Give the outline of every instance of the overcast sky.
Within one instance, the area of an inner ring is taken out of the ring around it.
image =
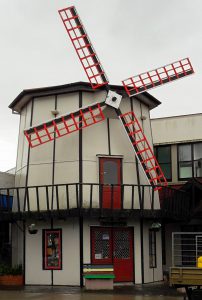
[[[0,170],[4,171],[15,166],[17,147],[19,116],[12,114],[8,106],[19,93],[24,89],[63,84],[79,81],[88,81],[70,42],[67,37],[62,23],[59,17],[57,10],[68,6],[75,5],[97,53],[112,84],[120,84],[121,80],[137,74],[172,62],[182,58],[189,57],[195,70],[195,74],[186,78],[153,90],[149,92],[163,103],[151,112],[151,117],[159,117],[202,112],[201,86],[202,82],[202,0],[75,0],[69,1],[61,0],[0,0],[0,111]]]

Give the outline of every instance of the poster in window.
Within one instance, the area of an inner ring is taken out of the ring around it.
[[[109,240],[109,233],[103,233],[102,236],[102,240]]]
[[[57,270],[61,269],[62,264],[61,259],[62,255],[61,254],[61,230],[45,230],[44,233],[44,269],[49,270],[47,269]]]

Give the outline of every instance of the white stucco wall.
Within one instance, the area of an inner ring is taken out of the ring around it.
[[[194,141],[202,141],[202,133],[201,129],[202,119],[202,114],[201,114],[186,115],[182,116],[178,116],[163,118],[153,119],[151,120],[154,143],[155,145],[162,144],[169,144],[182,143]]]
[[[152,222],[148,222],[150,221],[144,223],[144,235],[143,233],[144,239],[144,279],[145,283],[156,282],[154,281],[159,281],[163,280],[162,260],[162,252],[161,235],[161,231],[156,232],[156,251],[157,267],[155,268],[150,268],[149,263],[149,229],[151,226]]]
[[[27,186],[70,183],[79,183],[79,134],[76,132],[55,140],[55,161],[53,166],[54,147],[54,143],[50,142],[30,149],[29,162],[29,167],[27,170],[28,154],[28,143],[24,137],[23,130],[31,125],[33,126],[45,121],[53,118],[51,111],[55,109],[55,104],[59,113],[59,116],[79,109],[79,92],[65,94],[49,96],[33,98],[33,108],[31,102],[22,110],[20,128],[15,186],[24,186],[26,182],[26,175],[28,169]],[[99,160],[97,155],[121,155],[123,158],[123,184],[138,184],[135,157],[133,149],[126,134],[121,124],[114,115],[109,120],[110,150],[108,143],[107,120],[82,130],[83,183],[99,183]],[[152,148],[152,138],[150,122],[149,110],[147,106],[136,99],[123,98],[120,106],[122,113],[131,111],[131,101],[133,101],[133,109]],[[104,100],[106,95],[106,91],[99,91],[94,93],[86,92],[82,92],[83,107],[87,106],[93,103]],[[124,207],[130,209],[132,188],[125,188]],[[30,190],[30,205],[32,210],[37,210],[36,195],[36,190]],[[151,208],[151,193],[148,188],[145,192],[145,208]],[[60,187],[60,208],[66,208],[65,192]],[[148,184],[148,181],[144,173],[139,163],[140,184]],[[99,196],[98,189],[94,188],[93,193],[93,204],[96,208],[99,203]],[[40,189],[39,193],[41,209],[46,209],[46,198]],[[84,195],[84,204],[88,206],[89,190],[89,186],[83,189]],[[139,209],[138,190],[136,187],[134,193],[134,207]],[[75,203],[75,189],[72,193],[70,207],[74,207]],[[158,193],[155,193],[155,200],[154,207],[159,209]],[[33,109],[33,116],[30,115]],[[53,176],[53,169],[54,167],[54,179]]]
[[[62,229],[62,270],[53,270],[53,285],[74,285],[78,286],[80,283],[80,269],[79,262],[80,264],[79,241],[79,230],[78,219],[77,218],[73,219],[69,219],[65,221],[54,221],[53,225],[55,229]],[[42,229],[51,229],[51,225],[46,222],[35,222],[38,230],[37,234],[31,235],[26,229],[25,264],[25,284],[52,285],[51,270],[43,270],[42,266],[43,266],[42,238]]]
[[[13,174],[11,174],[4,172],[0,172],[0,187],[5,188],[14,187],[15,177]]]

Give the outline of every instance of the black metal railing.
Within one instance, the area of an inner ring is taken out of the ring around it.
[[[119,211],[138,212],[140,216],[144,216],[145,212],[152,214],[152,212],[159,211],[160,216],[176,216],[187,217],[190,213],[190,197],[186,192],[167,187],[163,187],[160,192],[156,191],[149,185],[134,185],[130,184],[114,185],[106,185],[94,183],[71,183],[67,184],[62,184],[35,186],[7,188],[0,188],[0,212],[24,214],[23,213],[40,213],[56,211],[63,211],[67,213],[75,210],[80,212],[97,210],[101,212],[106,211],[116,212]]]

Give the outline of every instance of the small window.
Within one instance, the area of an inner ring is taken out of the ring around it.
[[[118,184],[118,166],[116,161],[109,160],[105,160],[103,166],[104,171],[103,178],[104,178],[103,183],[106,184]]]
[[[178,146],[179,170],[179,178],[184,179],[193,177],[192,176],[192,153],[191,144],[186,144],[188,145],[182,145]]]
[[[194,162],[194,177],[202,177],[202,143],[198,143],[193,145]]]
[[[152,268],[156,268],[157,266],[156,249],[156,231],[150,230],[149,231],[149,267]]]
[[[61,233],[61,229],[56,229],[58,230],[44,230],[43,233],[43,241],[44,245],[43,250],[43,269],[46,270],[60,270],[62,267],[62,257],[61,238],[62,240]]]
[[[194,143],[190,144],[178,145],[178,175],[179,179],[186,179],[184,180],[194,177],[202,177],[202,143]]]
[[[155,154],[158,162],[163,172],[166,179],[171,181],[172,179],[171,162],[171,146],[169,145],[167,146],[159,146],[155,147]]]

